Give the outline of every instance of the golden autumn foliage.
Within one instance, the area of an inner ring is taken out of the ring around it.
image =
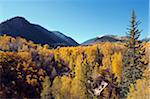
[[[121,79],[122,65],[122,54],[119,52],[118,54],[117,52],[113,54],[115,55],[112,56],[112,71],[116,76],[118,79],[116,80],[120,81]]]
[[[49,49],[48,45],[43,46],[29,42],[24,39],[18,38],[13,38],[9,36],[0,36],[0,43],[0,64],[0,68],[3,79],[2,83],[2,87],[0,90],[0,96],[9,98],[13,97],[15,98],[19,97],[24,98],[40,98],[40,93],[42,93],[51,92],[50,96],[56,99],[86,99],[87,97],[86,93],[86,89],[82,81],[84,80],[84,70],[88,65],[91,69],[91,77],[96,78],[99,74],[101,77],[104,69],[109,69],[111,73],[115,75],[114,78],[117,77],[117,81],[115,84],[121,80],[122,65],[122,61],[125,48],[123,43],[116,43],[104,42],[88,46],[67,47],[63,47],[54,49]],[[137,86],[140,86],[142,91],[142,85],[146,89],[147,80],[144,78],[141,80],[137,81]],[[50,77],[48,78],[51,82],[47,81],[50,85],[50,88],[45,87],[47,90],[42,89],[42,85],[46,77]],[[106,88],[103,93],[104,96],[107,96],[109,94],[110,88]],[[116,92],[113,88],[112,93],[112,97],[119,98],[115,94]],[[6,78],[6,73],[14,79]],[[105,77],[109,79],[107,80],[113,81],[111,77]],[[137,92],[132,91],[132,87],[131,89],[132,92],[135,96]],[[6,85],[6,81],[9,81],[10,85]],[[11,89],[12,94],[8,93]],[[111,82],[112,85],[115,82]],[[7,88],[11,88],[8,91]],[[11,45],[16,47],[9,46]],[[150,51],[147,51],[148,54]],[[149,57],[147,53],[147,57]],[[133,95],[129,95],[129,97],[131,96]],[[19,41],[19,43],[16,42]],[[24,87],[24,89],[21,88]],[[20,46],[15,46],[18,45]]]
[[[53,82],[54,83],[52,87],[51,86],[53,96],[57,99],[61,99],[61,91],[60,90],[62,85],[61,76],[60,78],[59,76],[55,78]]]
[[[62,94],[62,96],[64,99],[68,99],[66,98],[71,97],[70,94],[71,96],[70,92],[72,79],[71,78],[66,76],[62,76],[61,81],[62,81],[62,85],[60,90]]]

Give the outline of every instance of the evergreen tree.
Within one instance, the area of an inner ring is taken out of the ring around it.
[[[100,66],[104,65],[102,63],[103,55],[100,50],[99,47],[96,47],[95,62],[98,63],[99,67]]]
[[[142,76],[143,70],[145,69],[146,65],[144,58],[145,49],[143,49],[143,45],[142,44],[138,39],[140,35],[141,31],[138,28],[138,27],[140,23],[140,21],[136,21],[136,18],[134,10],[132,13],[130,24],[131,23],[130,29],[129,27],[128,30],[129,30],[127,34],[128,38],[127,43],[126,41],[126,46],[127,48],[123,58],[123,65],[122,80],[120,84],[120,98],[122,99],[126,98],[129,91],[129,88],[130,84],[136,85],[135,84],[137,79],[140,79]]]
[[[85,90],[85,93],[86,99],[95,99],[96,97],[93,92],[93,80],[94,80],[92,75],[92,71],[94,70],[93,66],[90,65],[87,57],[87,54],[83,53],[82,52],[83,60],[81,64],[82,66],[82,71],[83,75],[81,81],[83,85],[83,88],[85,88],[84,92]],[[94,62],[96,63],[93,65],[97,66],[95,65],[101,66],[102,64],[102,59],[103,55],[100,51],[98,47],[96,47],[96,52],[95,57],[96,55]],[[96,71],[98,70],[94,71],[94,72],[98,72]],[[98,76],[97,74],[96,76]]]
[[[92,71],[91,67],[88,63],[86,56],[87,55],[83,53],[83,56],[82,67],[83,65],[82,69],[83,75],[83,79],[81,80],[83,84],[83,88],[85,88],[85,91],[86,99],[92,99],[93,95],[92,97],[92,94],[89,93],[89,90],[91,90],[90,87],[91,89],[90,83],[87,83],[92,80],[91,74],[92,76]]]

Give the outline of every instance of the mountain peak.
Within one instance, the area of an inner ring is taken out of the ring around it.
[[[24,17],[19,16],[15,16],[17,17],[14,17],[6,21],[2,22],[2,24],[7,22],[11,23],[15,25],[20,24],[29,24],[29,20],[28,22]]]
[[[51,31],[50,31],[39,25],[31,23],[28,21],[23,17],[18,16],[13,18],[12,18],[1,23],[0,26],[0,35],[2,34],[6,34],[14,37],[18,37],[17,36],[25,38],[25,39],[33,41],[34,43],[45,44],[49,44],[51,46],[75,46],[79,44],[74,40],[60,32],[56,31],[55,32]]]
[[[17,16],[12,18],[9,20],[14,20],[12,19],[19,20],[27,20],[23,17],[21,16]]]
[[[27,21],[24,17],[18,16],[15,17],[9,20],[20,23],[29,23],[29,21]]]
[[[82,43],[82,45],[88,45],[97,43],[102,42],[123,42],[127,40],[128,38],[126,36],[122,36],[110,35],[103,35],[96,37],[88,40]]]

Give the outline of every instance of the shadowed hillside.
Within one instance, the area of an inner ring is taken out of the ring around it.
[[[15,37],[19,36],[25,38],[25,39],[33,41],[35,43],[44,44],[48,44],[50,46],[76,46],[79,44],[76,41],[71,38],[66,36],[63,34],[59,32],[54,31],[53,33],[53,31],[49,31],[41,26],[36,24],[33,24],[26,20],[25,18],[21,17],[15,17],[13,18],[8,20],[1,23],[0,26],[0,34],[5,34]]]

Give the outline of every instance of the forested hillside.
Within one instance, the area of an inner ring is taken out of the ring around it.
[[[141,30],[138,29],[139,21],[136,21],[135,13],[133,10],[127,33],[126,40],[123,42],[110,42],[106,37],[96,43],[84,44],[79,46],[69,47],[61,47],[53,48],[48,45],[35,44],[31,41],[27,41],[26,39],[18,37],[13,37],[5,35],[0,35],[0,98],[11,98],[20,99],[24,98],[29,99],[33,98],[38,99],[102,99],[149,99],[150,97],[150,61],[150,43],[145,41],[139,41]],[[65,37],[60,33],[56,35],[61,35],[61,37]]]
[[[43,46],[34,44],[30,41],[26,41],[25,39],[19,38],[14,38],[9,36],[3,35],[5,36],[0,36],[0,72],[1,78],[0,97],[5,98],[41,98],[48,99],[52,98],[59,99],[85,99],[88,97],[96,97],[101,99],[112,98],[116,98],[115,99],[119,98],[118,86],[121,81],[122,70],[123,66],[123,56],[125,52],[126,48],[123,43],[115,43],[105,42],[89,46],[67,47],[58,48],[54,49],[49,49],[47,44]],[[142,90],[143,96],[148,97],[143,99],[148,99],[149,91],[149,80],[148,76],[149,69],[147,68],[141,79],[136,81],[136,86],[137,90],[133,90],[133,88],[131,85],[130,92],[128,98],[132,99],[138,95],[140,96]],[[101,81],[105,81],[108,85],[100,93],[96,95],[96,88],[101,85]],[[146,51],[145,62],[150,60],[149,57],[149,51],[150,43],[143,43],[147,50]],[[145,89],[143,92],[143,88]]]

